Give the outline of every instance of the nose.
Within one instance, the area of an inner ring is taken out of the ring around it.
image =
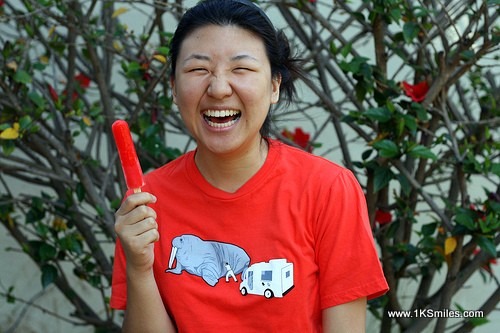
[[[212,75],[207,91],[207,94],[211,97],[218,99],[222,99],[231,95],[232,93],[232,88],[228,78],[223,75]]]

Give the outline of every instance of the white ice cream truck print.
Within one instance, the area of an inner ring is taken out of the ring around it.
[[[261,262],[253,264],[246,270],[243,276],[243,280],[240,284],[240,291],[243,296],[249,294],[262,295],[268,299],[274,297],[282,297],[288,293],[294,286],[293,263],[287,263],[285,259],[273,259],[268,262]]]

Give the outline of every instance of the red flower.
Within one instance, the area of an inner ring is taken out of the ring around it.
[[[148,82],[152,80],[152,78],[151,74],[150,74],[147,72],[145,72],[142,77],[143,80],[147,82]]]
[[[497,263],[497,262],[496,258],[490,258],[488,262],[481,267],[484,270],[491,274],[492,274],[492,270],[491,265],[496,265]],[[474,255],[476,255],[480,253],[481,252],[477,247],[473,252]]]
[[[389,212],[378,209],[377,209],[375,213],[375,220],[380,226],[385,225],[391,222],[392,222],[392,214]]]
[[[151,123],[154,124],[156,123],[158,119],[159,111],[157,107],[153,107],[152,111],[151,112]]]
[[[423,81],[414,85],[412,85],[405,81],[401,82],[401,86],[407,96],[411,98],[414,102],[420,102],[424,100],[429,89],[428,83],[425,81]]]
[[[475,213],[477,217],[478,221],[479,220],[485,221],[486,219],[486,212],[484,207],[483,210],[477,208],[474,204],[470,204],[469,207],[469,209]]]
[[[312,152],[313,147],[310,144],[310,134],[304,132],[301,128],[297,127],[296,129],[295,127],[295,132],[293,133],[286,129],[283,130],[281,134],[285,137],[297,144],[300,148],[307,149],[307,151]]]
[[[88,88],[90,85],[91,79],[86,76],[83,74],[81,73],[75,76],[76,83],[77,82],[78,82],[80,87],[84,89]]]
[[[90,85],[91,80],[90,79],[90,78],[85,75],[81,73],[73,77],[76,82],[77,87],[76,91],[73,92],[72,99],[73,103],[79,96],[79,94],[78,90],[83,91],[87,89]],[[65,97],[67,93],[66,89],[64,92],[63,90],[63,95],[65,95]]]
[[[4,0],[0,0],[0,7],[4,5]]]
[[[53,85],[47,84],[50,96],[51,96],[51,98],[54,102],[58,102],[59,101],[59,97],[57,93],[53,87],[51,86]]]

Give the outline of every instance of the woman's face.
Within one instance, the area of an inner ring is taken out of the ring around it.
[[[208,25],[195,30],[182,42],[177,61],[175,76],[172,80],[174,102],[178,105],[182,118],[190,132],[197,141],[199,151],[207,150],[216,154],[230,154],[246,152],[257,144],[259,147],[261,138],[259,131],[268,113],[270,105],[278,101],[280,78],[272,78],[270,65],[263,42],[258,36],[247,30],[236,26],[226,26]]]

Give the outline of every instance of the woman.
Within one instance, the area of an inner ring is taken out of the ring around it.
[[[387,289],[369,227],[363,193],[352,174],[347,170],[328,161],[280,143],[268,137],[270,107],[280,100],[290,100],[294,92],[293,81],[300,74],[285,36],[276,30],[261,9],[247,0],[206,0],[194,7],[183,16],[171,42],[171,79],[173,98],[187,127],[197,143],[197,148],[147,175],[143,192],[129,195],[116,213],[116,230],[119,238],[116,253],[111,304],[114,308],[126,309],[123,332],[218,332],[222,330],[236,330],[243,332],[360,332],[365,330],[366,300],[383,294]]]

